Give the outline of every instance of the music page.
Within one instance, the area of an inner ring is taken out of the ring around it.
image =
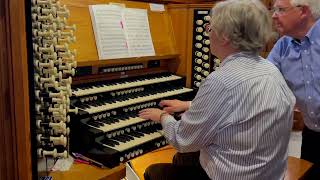
[[[89,8],[92,21],[93,28],[95,36],[96,44],[98,52],[99,59],[102,60],[129,57],[127,43],[123,25],[122,21],[123,13],[123,8],[115,5],[99,5],[90,5]]]

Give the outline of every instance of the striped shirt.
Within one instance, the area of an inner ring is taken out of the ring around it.
[[[281,74],[273,64],[260,57],[247,53],[237,53],[227,57],[222,63],[220,68],[209,75],[202,84],[188,111],[183,114],[181,120],[177,121],[171,116],[166,116],[162,122],[165,138],[180,152],[191,152],[200,151],[200,162],[203,168],[211,179],[224,180],[233,180],[237,179],[246,180],[251,180],[255,179],[264,180],[274,180],[283,178],[287,162],[287,151],[293,116],[293,109],[295,102],[295,97],[287,86]]]

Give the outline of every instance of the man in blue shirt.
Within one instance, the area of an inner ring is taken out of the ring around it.
[[[288,85],[295,95],[298,108],[302,111],[305,125],[302,135],[302,139],[301,158],[320,165],[320,19],[320,4],[319,0],[276,0],[274,4],[273,18],[274,24],[280,35],[283,35],[277,42],[267,58],[271,62],[276,65],[283,75]]]

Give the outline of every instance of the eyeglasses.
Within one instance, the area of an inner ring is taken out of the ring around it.
[[[302,7],[300,6],[294,6],[290,7],[273,7],[271,11],[272,11],[273,14],[282,15],[291,10],[297,7]]]

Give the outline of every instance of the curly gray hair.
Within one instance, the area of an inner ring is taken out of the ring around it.
[[[265,45],[268,41],[274,34],[272,27],[272,23],[271,16],[268,11],[264,4],[257,0],[228,0],[221,2],[217,3],[211,10],[211,18],[210,25],[214,32],[220,37],[223,35],[229,38],[234,48],[243,51],[249,51],[258,53]]]

